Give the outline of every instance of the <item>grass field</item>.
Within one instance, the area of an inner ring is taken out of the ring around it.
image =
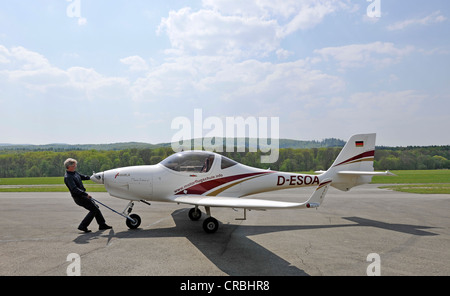
[[[379,188],[390,189],[396,191],[412,193],[423,194],[450,194],[450,184],[407,184],[403,185],[396,185],[382,186]]]
[[[4,178],[0,179],[0,192],[68,192],[68,190],[64,183],[64,177],[41,177],[39,178]],[[96,184],[91,181],[84,181],[85,188],[89,192],[106,192],[104,185],[100,184]]]
[[[379,187],[396,191],[421,194],[450,194],[450,170],[411,170],[409,171],[391,171],[398,176],[393,177],[385,176],[377,176],[373,178],[372,183],[375,184],[393,184]]]
[[[398,176],[374,176],[372,184],[387,184],[381,187],[393,190],[412,193],[427,194],[450,194],[450,170],[412,170],[410,171],[391,171]],[[0,179],[0,192],[69,192],[64,183],[64,177],[45,177],[43,178],[4,178]],[[84,183],[88,192],[107,192],[102,184],[96,184],[91,181],[85,181]]]
[[[398,176],[393,177],[389,176],[379,176],[373,177],[372,183],[375,184],[425,184],[446,183],[450,184],[450,170],[406,170],[402,171],[390,171]]]
[[[4,178],[0,179],[0,186],[3,185],[64,185],[64,177],[43,177],[41,178]]]

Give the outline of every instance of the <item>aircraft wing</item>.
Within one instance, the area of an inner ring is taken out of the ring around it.
[[[331,179],[327,179],[319,185],[310,198],[305,203],[297,203],[277,201],[256,199],[252,199],[232,197],[188,195],[176,196],[171,197],[174,202],[192,205],[196,206],[215,207],[241,208],[245,209],[258,210],[283,209],[318,208],[323,201],[325,195],[331,183]]]
[[[181,196],[173,197],[173,201],[179,203],[192,205],[196,206],[215,207],[242,208],[255,210],[278,209],[306,208],[306,203],[295,203],[275,201],[268,200],[252,199],[229,197],[206,196],[188,195]]]

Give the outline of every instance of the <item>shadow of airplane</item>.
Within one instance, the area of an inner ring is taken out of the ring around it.
[[[267,276],[305,276],[307,273],[250,239],[249,236],[285,231],[338,228],[347,227],[375,227],[420,236],[432,236],[436,234],[422,230],[432,228],[425,226],[402,224],[393,224],[357,217],[342,218],[357,224],[298,225],[278,226],[252,226],[232,224],[223,224],[218,232],[212,235],[204,233],[201,227],[192,227],[192,223],[186,223],[186,217],[180,213],[186,213],[188,209],[178,209],[171,214],[176,226],[168,228],[130,230],[116,233],[112,229],[108,235],[108,243],[114,238],[126,239],[133,238],[185,237],[214,264],[226,274],[238,276],[250,276],[254,275]],[[84,234],[75,239],[74,243],[83,244],[88,243],[92,240],[107,236],[98,233]]]
[[[373,220],[357,217],[344,217],[343,219],[357,223],[358,224],[353,226],[373,227],[409,234],[417,236],[436,236],[437,234],[425,231],[420,229],[429,229],[437,227],[422,226],[418,225],[402,224],[395,224],[389,223]]]

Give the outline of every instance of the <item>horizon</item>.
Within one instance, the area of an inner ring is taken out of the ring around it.
[[[38,146],[55,145],[107,145],[118,144],[137,143],[155,145],[166,144],[175,143],[173,142],[166,142],[154,143],[148,142],[132,141],[128,141],[126,142],[116,142],[94,143],[77,143],[73,144],[69,143],[62,143],[54,142],[56,143],[37,144],[23,143],[25,144],[4,143],[0,143],[0,145],[21,145],[19,146],[26,145]],[[314,142],[312,141],[321,142],[330,139],[334,139],[345,142],[345,140],[334,138],[327,138],[319,140],[301,140],[280,138],[279,140],[290,140],[297,141]],[[240,137],[234,137],[234,139],[258,139],[259,141],[259,138]],[[191,139],[187,139],[184,141],[194,141],[200,138],[189,138]],[[217,137],[202,137],[202,139],[210,139],[215,138]],[[272,138],[263,138],[265,139],[269,139],[270,140]],[[225,136],[223,139],[227,139]]]
[[[61,145],[74,146],[105,145],[134,144],[132,143],[157,146],[160,145],[167,145],[173,142],[166,142],[156,143],[133,141],[128,142],[116,142],[94,143],[55,143],[37,144],[23,143],[25,144],[9,143],[0,143],[0,147],[17,146],[44,146]],[[437,145],[433,144],[431,145],[416,145],[398,146],[380,145],[376,145],[376,147],[398,148],[419,147],[445,147],[450,145]],[[286,141],[307,142],[315,142],[320,143],[326,140],[334,139],[346,143],[347,141],[337,138],[326,138],[318,140],[301,140],[284,138],[280,138],[279,141],[288,140]],[[195,139],[188,139],[185,141],[195,141]],[[235,137],[234,139],[240,139]],[[247,136],[245,139],[249,139]],[[302,147],[298,149],[303,149]]]

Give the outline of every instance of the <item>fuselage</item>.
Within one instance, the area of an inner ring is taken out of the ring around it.
[[[94,174],[91,179],[95,182],[103,184],[111,196],[128,200],[142,200],[170,202],[176,197],[185,195],[241,197],[263,192],[297,187],[312,186],[319,186],[321,175],[309,175],[279,172],[250,167],[236,162],[224,156],[212,152],[200,151],[187,151],[171,155],[160,163],[156,165],[125,167]]]

